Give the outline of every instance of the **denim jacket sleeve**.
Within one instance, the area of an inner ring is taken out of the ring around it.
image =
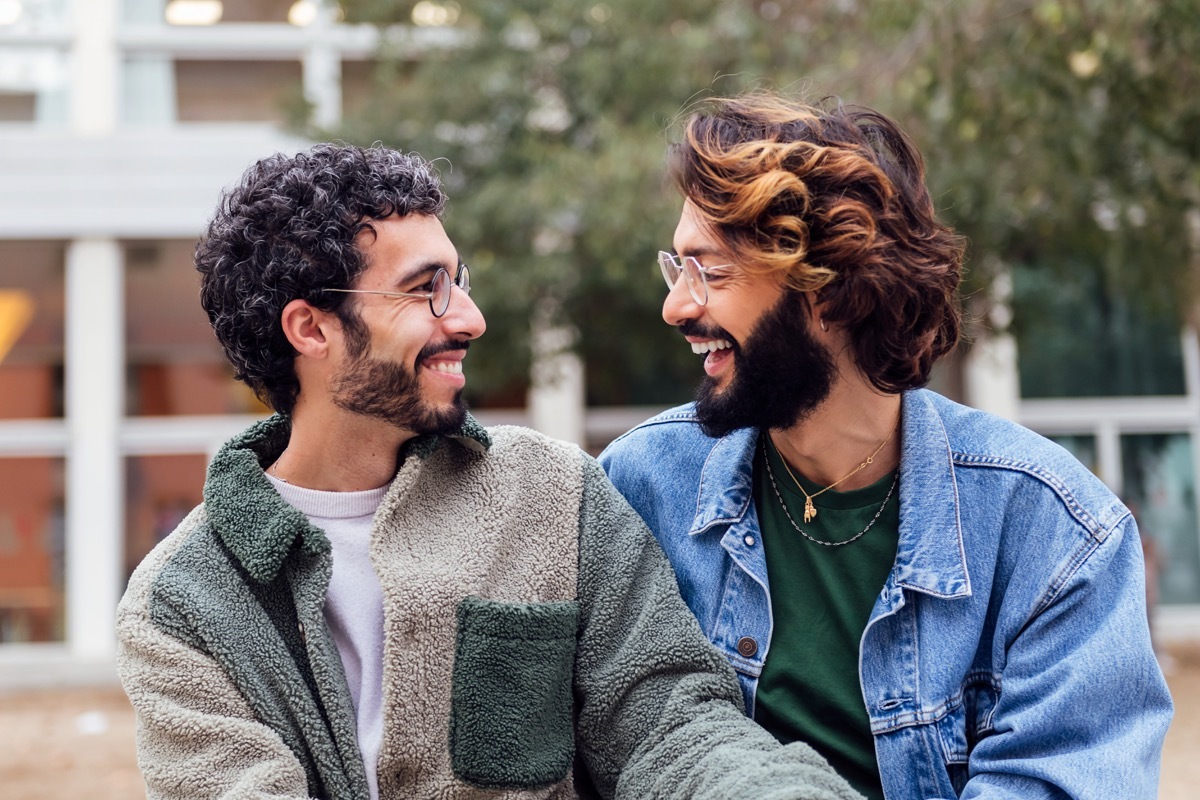
[[[1060,565],[1052,583],[1038,600],[1026,623],[1009,643],[1000,692],[990,719],[990,732],[970,752],[967,781],[960,798],[1098,797],[1103,796],[1150,800],[1156,796],[1163,738],[1172,714],[1171,701],[1148,640],[1141,547],[1133,517],[1127,514],[1106,536]]]

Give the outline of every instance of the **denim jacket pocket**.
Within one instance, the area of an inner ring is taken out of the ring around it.
[[[456,648],[452,679],[450,742],[451,766],[456,777],[468,783],[485,788],[527,789],[554,784],[568,776],[574,757],[573,674],[579,613],[578,602],[510,603],[467,597],[458,605]]]
[[[969,753],[967,731],[967,715],[965,707],[960,703],[955,705],[941,718],[931,726],[931,732],[936,736],[947,775],[954,791],[955,797],[962,793],[969,776],[968,769]]]

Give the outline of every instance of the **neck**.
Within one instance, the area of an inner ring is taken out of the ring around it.
[[[849,491],[870,485],[895,468],[899,464],[900,448],[899,421],[901,400],[899,395],[882,395],[864,379],[854,380],[839,379],[827,399],[807,417],[789,428],[768,431],[772,441],[779,452],[795,472],[822,486],[828,486],[841,479],[865,461],[891,435],[890,439],[866,467],[837,485],[836,491]]]
[[[292,432],[287,448],[269,469],[271,474],[295,486],[324,491],[359,491],[377,488],[390,482],[398,467],[398,457],[401,446],[415,435],[411,432],[402,430],[383,421],[346,412],[328,403],[317,409],[299,401],[292,415]]]

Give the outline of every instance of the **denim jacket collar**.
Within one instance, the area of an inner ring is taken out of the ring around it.
[[[906,588],[945,598],[966,597],[971,595],[971,586],[966,564],[958,491],[950,441],[940,416],[934,408],[929,392],[915,390],[902,395],[902,447],[900,477],[900,526],[898,550],[891,580]]]
[[[716,441],[707,458],[701,474],[697,498],[697,511],[688,535],[693,536],[704,532],[714,525],[740,522],[749,508],[753,498],[753,462],[758,440],[758,428],[737,429]]]
[[[971,596],[971,587],[967,570],[952,453],[947,433],[926,392],[919,390],[902,395],[902,448],[900,478],[901,531],[892,581],[906,588],[946,598]],[[716,440],[707,458],[700,478],[695,515],[688,535],[697,535],[716,525],[741,522],[752,501],[754,455],[759,435],[758,429],[740,429]]]

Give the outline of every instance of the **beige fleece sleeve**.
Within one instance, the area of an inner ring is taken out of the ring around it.
[[[150,590],[156,575],[195,524],[198,510],[136,570],[117,611],[118,673],[136,713],[138,760],[149,798],[309,798],[305,769],[276,733],[257,721],[250,707],[214,659],[154,626],[149,615]]]

